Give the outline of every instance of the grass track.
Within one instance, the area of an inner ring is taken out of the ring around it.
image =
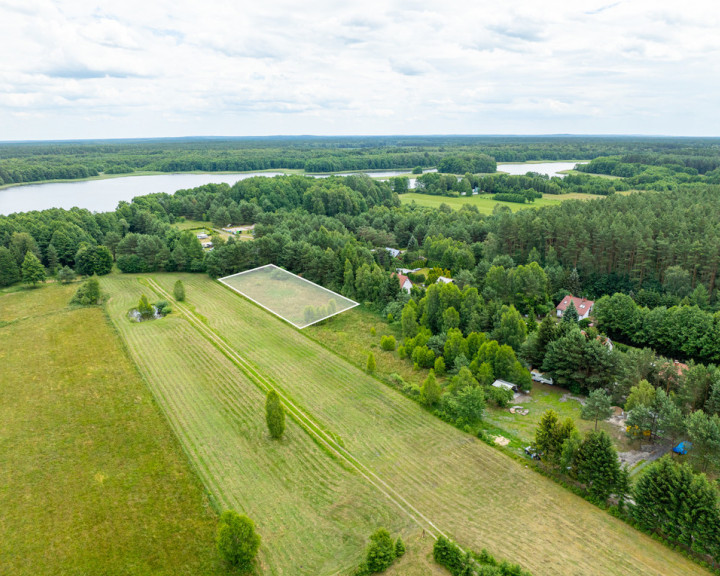
[[[233,508],[245,512],[255,520],[263,537],[261,561],[265,574],[331,574],[358,563],[368,535],[378,526],[384,525],[396,531],[409,531],[411,524],[357,475],[349,473],[330,457],[290,419],[284,440],[280,443],[268,439],[264,418],[264,395],[232,361],[225,356],[199,332],[200,328],[177,312],[168,318],[139,324],[130,322],[125,315],[144,292],[153,298],[151,290],[130,276],[113,276],[102,279],[103,289],[113,294],[108,306],[111,316],[204,483],[215,496],[221,508]]]
[[[496,556],[514,559],[536,574],[598,574],[676,575],[707,574],[704,570],[493,449],[428,415],[421,407],[384,386],[272,316],[223,287],[200,276],[183,275],[189,301],[223,339],[305,410],[324,428],[335,432],[353,455],[464,546],[475,548],[488,547]],[[157,275],[157,282],[168,292],[178,275]]]

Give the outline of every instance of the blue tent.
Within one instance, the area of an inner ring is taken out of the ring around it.
[[[673,448],[673,452],[674,452],[681,455],[685,455],[692,449],[692,445],[690,442],[685,441],[681,442],[677,445],[677,446]]]

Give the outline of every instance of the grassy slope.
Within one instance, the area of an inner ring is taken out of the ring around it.
[[[500,202],[492,199],[490,195],[479,195],[467,197],[449,197],[414,193],[400,194],[401,203],[408,204],[414,202],[421,206],[436,208],[445,203],[456,210],[466,204],[476,206],[481,214],[491,214],[494,208],[499,205],[507,207],[514,212],[521,209],[536,208],[556,205],[564,201],[575,199],[586,200],[603,198],[603,196],[588,194],[582,194],[546,195],[532,203],[524,204],[509,202]]]
[[[214,549],[215,516],[172,433],[100,308],[69,309],[66,305],[77,286],[51,285],[36,289],[0,294],[0,321],[10,322],[0,329],[0,560],[0,573],[5,575],[102,574],[141,575],[224,574]]]
[[[383,498],[357,476],[349,473],[327,455],[289,418],[284,440],[276,442],[269,439],[264,418],[264,396],[236,367],[177,314],[155,321],[138,324],[130,322],[125,315],[143,292],[153,299],[152,292],[133,277],[124,275],[102,278],[103,289],[113,294],[108,306],[112,318],[190,457],[207,487],[213,492],[220,506],[244,511],[254,519],[262,536],[261,564],[266,574],[333,574],[339,569],[357,565],[369,534],[380,525],[409,534],[413,528],[407,519],[399,517]],[[194,283],[186,285],[192,302],[200,295]],[[225,294],[226,289],[203,279],[204,283]],[[176,276],[164,276],[162,280],[174,282]]]
[[[539,576],[550,574],[597,574],[676,575],[705,574],[702,569],[558,486],[471,437],[428,415],[421,407],[383,385],[282,322],[218,284],[203,277],[184,275],[189,300],[212,328],[322,424],[340,436],[348,450],[463,545],[475,548],[487,547],[494,555],[518,561]],[[158,281],[170,291],[176,275],[158,275]]]

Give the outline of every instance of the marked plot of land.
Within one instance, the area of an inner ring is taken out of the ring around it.
[[[251,270],[222,278],[221,282],[264,308],[300,329],[355,307],[357,303],[325,288],[271,264]]]

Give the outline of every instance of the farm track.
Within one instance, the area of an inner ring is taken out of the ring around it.
[[[359,474],[420,527],[425,530],[434,538],[440,535],[447,536],[430,520],[385,481],[359,461],[292,401],[283,391],[263,377],[257,369],[241,356],[224,340],[214,331],[197,318],[194,312],[180,302],[175,301],[175,306],[198,332],[215,346],[234,363],[264,392],[274,389],[281,398],[288,414],[314,439],[321,445]],[[160,296],[169,300],[175,300],[154,279],[148,278],[148,284]]]
[[[383,385],[266,312],[217,283],[196,275],[158,275],[156,282],[167,295],[177,277],[183,278],[195,318],[238,354],[295,405],[312,415],[314,425],[374,474],[403,495],[404,499],[463,545],[476,549],[487,547],[494,554],[517,561],[538,575],[551,574],[673,575],[707,574],[704,570],[506,456],[428,415],[422,408]]]

